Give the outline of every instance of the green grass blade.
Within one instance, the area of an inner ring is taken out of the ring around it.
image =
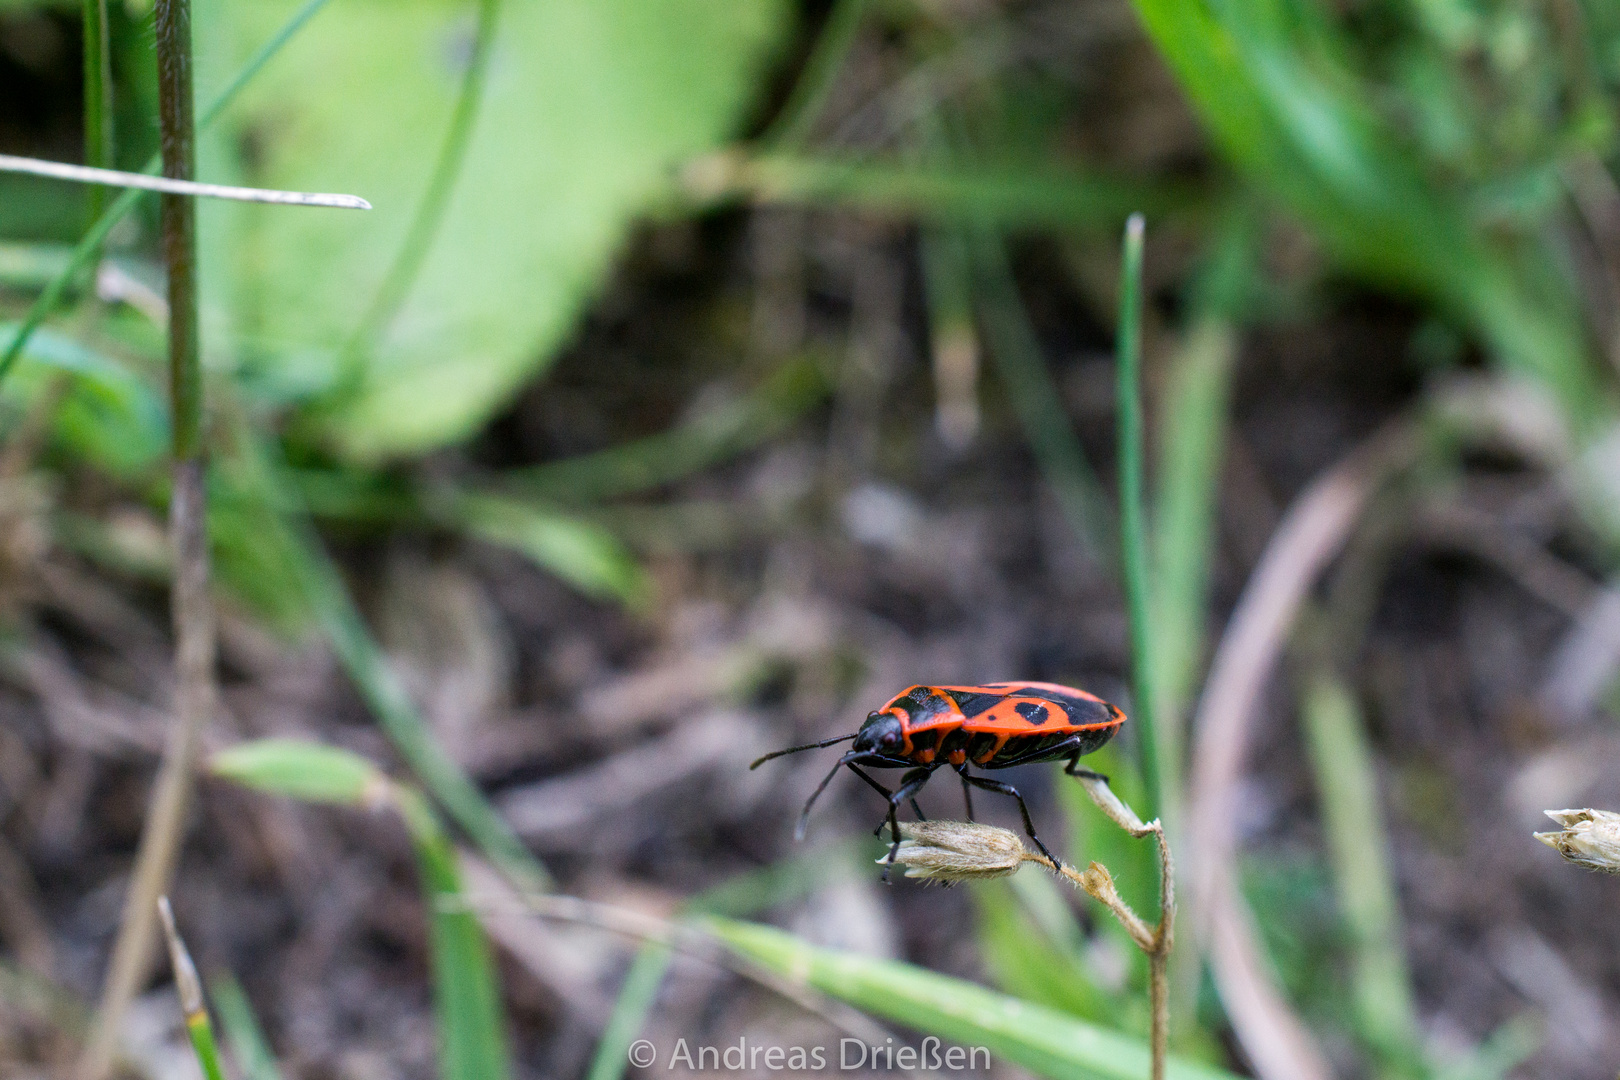
[[[1230,385],[1238,346],[1231,326],[1223,321],[1210,318],[1193,325],[1172,364],[1164,390],[1159,443],[1159,476],[1155,498],[1153,615],[1158,656],[1154,710],[1158,724],[1160,767],[1171,784],[1161,793],[1166,814],[1175,803],[1175,778],[1181,777],[1185,715],[1202,660],[1210,560],[1214,538],[1216,499]]]
[[[1050,485],[1066,518],[1087,550],[1102,563],[1111,564],[1116,551],[1112,541],[1114,517],[1107,498],[1088,462],[1046,363],[1015,286],[1002,241],[989,233],[973,233],[968,239],[981,300],[980,313],[991,355],[1045,479]]]
[[[146,193],[139,189],[126,189],[118,195],[73,248],[66,264],[49,283],[25,314],[18,332],[0,355],[0,381],[9,374],[31,336],[58,305],[71,284],[97,257],[108,235]],[[277,51],[289,41],[328,0],[310,0],[251,58],[225,88],[202,112],[197,122],[198,134],[207,129]],[[160,157],[153,154],[142,171],[155,175],[161,167]]]
[[[84,0],[82,7],[83,124],[85,144],[84,164],[91,167],[115,169],[111,62],[106,0]],[[93,221],[99,217],[106,192],[98,186],[92,186],[88,194],[89,217]]]
[[[683,174],[689,196],[704,201],[744,197],[763,203],[822,205],[949,223],[1013,228],[1111,229],[1136,208],[1160,217],[1195,210],[1195,195],[1189,188],[1147,179],[1118,178],[1036,169],[1010,169],[961,165],[928,167],[852,161],[787,153],[768,153],[754,157],[730,151],[693,162]]]
[[[292,558],[320,627],[381,726],[412,771],[489,858],[521,889],[542,890],[550,887],[550,877],[462,769],[438,743],[360,615],[338,571],[314,536],[294,537]]]
[[[352,366],[358,364],[361,352],[385,329],[407,297],[428,254],[448,206],[475,127],[499,20],[501,0],[479,0],[479,15],[472,48],[449,127],[432,174],[397,257],[388,270],[373,301],[344,352]],[[357,373],[345,372],[344,377],[352,379]]]
[[[1009,994],[1083,1019],[1116,1027],[1127,1026],[1120,1007],[1130,1008],[1130,1001],[1122,1002],[1098,987],[1085,968],[1074,942],[1066,942],[1050,933],[1027,900],[1016,892],[1024,881],[1051,881],[1035,874],[1018,874],[1006,882],[997,881],[974,883],[972,890],[976,920],[976,940],[988,971],[999,988]],[[1067,908],[1067,898],[1059,898],[1065,906],[1062,916],[1078,928]],[[1145,1008],[1138,1006],[1136,1020],[1146,1021]]]
[[[868,1012],[965,1047],[982,1046],[995,1058],[1013,1063],[1052,1080],[1140,1080],[1149,1073],[1149,1052],[1145,1042],[1040,1006],[908,964],[812,946],[783,931],[759,925],[711,917],[699,924],[741,955],[773,971],[802,982]],[[1173,1057],[1166,1070],[1169,1080],[1235,1080],[1231,1072]]]
[[[684,910],[743,916],[786,902],[826,884],[829,865],[849,861],[854,846],[841,846],[809,852],[761,869],[739,874],[702,892],[684,905]],[[600,1041],[587,1080],[621,1080],[629,1048],[642,1029],[673,955],[669,947],[653,941],[642,945],[635,956]]]
[[[387,795],[387,781],[381,770],[369,760],[346,749],[306,740],[269,738],[238,744],[211,756],[208,763],[210,773],[254,790],[309,802],[361,807]]]
[[[169,953],[174,981],[184,1021],[195,1056],[206,1080],[224,1080],[224,1074],[200,980],[188,950],[177,929],[167,896],[161,896],[156,900]]]
[[[529,494],[574,504],[632,494],[671,483],[754,447],[777,435],[825,398],[830,386],[816,363],[809,358],[787,362],[753,394],[705,413],[667,432],[571,459],[506,473],[502,481]]]
[[[635,955],[598,1046],[586,1080],[620,1080],[624,1073],[629,1047],[639,1034],[655,999],[673,957],[672,948],[660,943],[646,943],[641,946]]]
[[[237,980],[228,972],[223,972],[213,980],[212,995],[226,1042],[245,1080],[282,1080],[281,1072],[251,1003]]]
[[[868,5],[868,0],[838,0],[829,15],[799,78],[777,116],[759,140],[761,145],[770,149],[789,149],[802,144],[822,111],[855,41]]]
[[[186,1019],[187,1031],[197,1060],[207,1080],[225,1080],[225,1075],[211,1025],[206,1010]]]
[[[1141,279],[1145,220],[1138,214],[1130,217],[1125,233],[1121,274],[1120,311],[1117,329],[1117,421],[1121,547],[1131,644],[1133,701],[1146,798],[1145,819],[1158,815],[1162,802],[1163,783],[1159,763],[1160,747],[1154,712],[1156,647],[1152,627],[1152,593],[1149,575],[1143,488],[1143,418],[1140,396],[1141,328]]]
[[[648,597],[651,585],[641,567],[608,530],[565,513],[499,495],[465,493],[449,500],[444,516],[457,527],[488,542],[515,549],[588,596],[599,599],[615,599],[637,605]]]
[[[1383,1056],[1413,1059],[1419,1045],[1417,1017],[1405,955],[1395,879],[1387,851],[1388,835],[1378,793],[1377,772],[1358,706],[1348,687],[1331,674],[1319,672],[1308,686],[1301,714],[1340,907],[1348,928],[1352,950],[1352,978],[1355,1008],[1361,1033]]]
[[[504,1080],[509,1074],[504,1015],[494,963],[482,926],[463,900],[460,870],[454,848],[425,799],[411,789],[396,789],[395,799],[415,845],[429,917],[435,1000],[440,1039],[440,1080]]]
[[[1240,168],[1304,219],[1339,260],[1381,284],[1416,289],[1471,325],[1506,365],[1547,385],[1583,434],[1595,433],[1613,401],[1600,390],[1571,290],[1561,276],[1536,263],[1532,245],[1496,244],[1468,218],[1463,201],[1439,189],[1369,104],[1379,95],[1342,61],[1354,52],[1322,18],[1301,20],[1297,8],[1281,0],[1223,3],[1207,0],[1133,0],[1149,33],[1219,144]]]
[[[501,872],[520,890],[545,891],[552,879],[463,770],[438,743],[365,622],[290,483],[284,482],[270,448],[250,432],[242,432],[240,459],[267,517],[264,527],[281,532],[284,563],[296,579],[318,625],[387,736],[418,779]]]
[[[391,782],[368,760],[334,747],[292,740],[264,740],[234,747],[215,755],[209,764],[215,773],[258,790],[308,801],[353,806],[390,805],[399,812],[412,838],[428,914],[436,1012],[438,1017],[440,1074],[444,1080],[503,1080],[509,1073],[502,1007],[494,965],[482,928],[463,898],[459,863],[453,845],[428,801],[414,788]]]

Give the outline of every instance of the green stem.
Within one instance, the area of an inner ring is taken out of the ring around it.
[[[207,1011],[202,1011],[186,1018],[186,1026],[195,1054],[207,1080],[225,1080],[219,1054]]]
[[[124,190],[95,221],[73,248],[66,263],[47,285],[25,315],[19,328],[0,356],[0,382],[11,371],[33,334],[61,301],[68,288],[97,257],[108,235],[147,192],[134,188]],[[250,59],[226,87],[205,109],[197,125],[197,131],[207,130],[237,95],[267,63],[328,0],[307,0],[306,4]],[[141,171],[156,175],[161,165],[161,155],[154,155]]]
[[[1133,699],[1144,782],[1147,789],[1149,814],[1157,814],[1162,800],[1158,742],[1154,716],[1153,646],[1150,632],[1151,602],[1143,495],[1143,422],[1140,395],[1141,278],[1144,223],[1140,213],[1129,218],[1124,239],[1119,322],[1117,333],[1117,387],[1121,546],[1130,629]]]
[[[106,0],[83,0],[83,89],[84,163],[90,167],[115,168],[113,135],[112,83]],[[92,184],[87,195],[91,221],[102,213],[105,190]]]
[[[157,900],[172,878],[184,829],[194,763],[203,729],[214,708],[215,635],[210,588],[202,428],[202,385],[199,361],[194,200],[188,196],[165,194],[161,202],[162,249],[168,277],[170,386],[173,432],[170,528],[174,570],[171,602],[175,639],[175,712],[147,811],[103,993],[97,1029],[79,1064],[80,1080],[100,1080],[109,1071],[127,1007],[143,983],[149,966]],[[158,63],[160,140],[164,176],[192,180],[196,168],[189,0],[158,0],[154,11]]]
[[[767,149],[787,149],[801,145],[821,112],[853,45],[869,0],[839,0],[830,13],[799,78],[782,108],[758,142]]]

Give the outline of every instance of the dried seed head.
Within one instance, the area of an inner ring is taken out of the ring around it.
[[[1591,809],[1546,810],[1547,815],[1564,827],[1559,831],[1532,834],[1538,839],[1557,850],[1566,860],[1588,869],[1620,874],[1620,813]]]
[[[948,881],[996,878],[1015,873],[1028,856],[1020,837],[1007,829],[974,823],[951,821],[929,821],[901,825],[902,838],[895,860],[907,866],[906,877]]]

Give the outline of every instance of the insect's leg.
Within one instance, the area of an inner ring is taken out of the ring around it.
[[[1042,854],[1056,865],[1061,865],[1059,860],[1049,851],[1037,835],[1023,797],[1016,789],[1010,785],[983,777],[969,776],[964,770],[960,773],[966,782],[976,787],[1006,795],[1015,799],[1018,805],[1026,832]]]
[[[905,801],[912,800],[932,775],[933,767],[923,767],[906,772],[902,778],[900,788],[890,796],[887,821],[891,834],[891,847],[885,862],[881,880],[888,884],[888,874],[895,860],[901,840],[897,816],[897,810]]]
[[[910,800],[910,804],[919,821],[927,821],[926,816],[915,798]]]
[[[1068,775],[1079,778],[1099,780],[1106,784],[1110,782],[1107,776],[1079,766],[1080,756],[1077,752],[1070,760],[1064,771]]]
[[[858,776],[870,786],[881,794],[887,803],[893,796],[894,792],[878,782],[864,771],[851,763],[847,766]],[[873,835],[879,835],[888,823],[886,816],[876,828]]]
[[[971,792],[972,788],[964,772],[965,766],[961,766],[957,769],[962,775],[962,785],[966,814],[966,820],[971,823],[975,821]]]

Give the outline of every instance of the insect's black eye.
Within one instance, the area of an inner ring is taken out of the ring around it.
[[[890,749],[894,748],[900,745],[902,739],[899,732],[891,729],[884,734],[881,741],[883,746]]]

